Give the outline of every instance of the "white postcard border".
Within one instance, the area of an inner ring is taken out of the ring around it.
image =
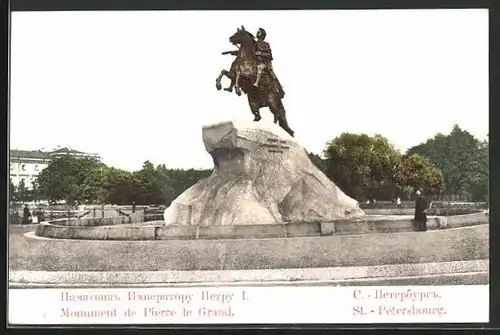
[[[314,323],[333,324],[394,323],[485,323],[489,321],[489,285],[429,286],[411,286],[305,287],[296,286],[276,287],[204,287],[199,287],[75,289],[9,289],[8,320],[11,325],[40,325],[129,324],[249,324],[283,323],[304,324]]]

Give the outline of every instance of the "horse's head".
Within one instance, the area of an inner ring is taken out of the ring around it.
[[[241,28],[237,28],[237,32],[230,37],[229,39],[230,43],[235,44],[245,45],[250,43],[254,43],[254,36],[249,32],[245,30],[244,26],[241,26]]]

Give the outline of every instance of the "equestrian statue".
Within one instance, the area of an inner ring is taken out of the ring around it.
[[[249,105],[255,121],[261,120],[259,109],[268,106],[274,117],[274,123],[278,123],[278,125],[293,137],[295,132],[288,126],[285,109],[282,100],[285,94],[283,88],[274,72],[272,65],[272,52],[269,43],[265,41],[266,33],[264,29],[260,28],[256,34],[257,39],[241,25],[241,28],[237,28],[237,32],[229,38],[230,43],[238,47],[238,51],[228,51],[221,53],[224,55],[228,54],[236,57],[231,66],[230,71],[222,70],[216,81],[216,86],[217,90],[222,90],[221,79],[224,75],[231,80],[230,86],[223,89],[229,92],[234,90],[239,97],[244,92],[247,96]]]

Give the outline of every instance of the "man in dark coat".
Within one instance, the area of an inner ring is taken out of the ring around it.
[[[427,229],[426,223],[427,219],[427,208],[428,206],[427,201],[423,195],[422,196],[421,191],[417,190],[416,195],[417,193],[417,200],[416,198],[415,208],[414,219],[417,225],[417,229],[420,231],[426,231]]]
[[[30,222],[31,214],[28,205],[25,205],[23,212],[23,224],[29,224]]]

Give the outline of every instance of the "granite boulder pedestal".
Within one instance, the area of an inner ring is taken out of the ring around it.
[[[248,122],[235,120],[203,127],[202,134],[206,150],[213,157],[214,167],[213,173],[207,178],[198,182],[174,200],[164,213],[165,225],[184,225],[217,226],[280,224],[302,222],[313,222],[355,218],[365,216],[356,200],[349,197],[322,173],[310,160],[306,151],[294,139],[275,124],[266,124],[262,122]]]

